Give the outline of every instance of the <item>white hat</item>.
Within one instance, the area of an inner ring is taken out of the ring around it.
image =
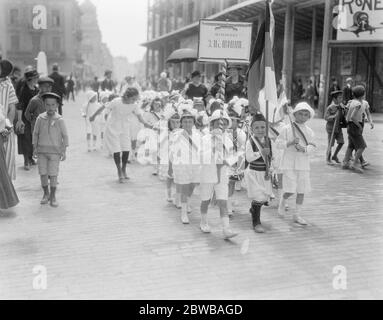
[[[165,119],[168,120],[174,116],[177,112],[177,111],[174,106],[170,103],[169,103],[165,106],[163,114]]]
[[[310,106],[307,102],[299,102],[292,111],[293,115],[297,112],[299,111],[306,110],[310,112],[310,119],[311,119],[315,116],[315,112]]]
[[[239,100],[238,96],[234,96],[229,102],[228,104],[231,105],[233,105],[239,101]]]
[[[228,128],[230,128],[232,124],[232,121],[226,112],[222,110],[215,110],[211,116],[209,120],[209,124],[210,123],[218,119],[226,119],[228,122],[229,123]]]

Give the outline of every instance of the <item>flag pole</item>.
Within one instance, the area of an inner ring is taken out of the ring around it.
[[[266,97],[266,136],[265,147],[267,148],[271,147],[269,145],[269,101]],[[269,0],[266,0],[266,8],[265,6],[266,12],[266,16],[265,14],[266,21],[266,25],[269,31],[269,36],[270,34],[270,25],[269,6]],[[268,154],[265,158],[266,170],[265,175],[265,179],[268,180],[270,176],[270,169],[269,156]],[[265,49],[267,40],[265,35]],[[265,69],[264,71],[266,75],[266,63],[265,65]],[[267,33],[266,28],[265,29],[265,33]],[[265,80],[265,85],[267,85],[266,82]]]

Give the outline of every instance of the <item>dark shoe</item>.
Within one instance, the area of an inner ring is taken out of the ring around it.
[[[331,159],[333,160],[338,164],[340,164],[341,163],[337,156],[334,155]]]
[[[50,194],[48,190],[48,187],[43,187],[44,193],[43,197],[40,203],[41,205],[45,205],[49,203],[50,199]]]
[[[56,188],[55,187],[51,187],[50,198],[50,205],[53,207],[58,207],[59,205],[56,199],[55,194],[56,192]]]
[[[29,163],[24,165],[24,170],[26,171],[30,171],[30,164]]]
[[[362,168],[364,168],[370,165],[371,164],[366,161],[364,161],[361,165]]]

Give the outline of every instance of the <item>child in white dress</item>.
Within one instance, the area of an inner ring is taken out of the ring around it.
[[[283,217],[285,213],[285,201],[295,193],[297,194],[296,201],[296,210],[293,216],[293,221],[301,225],[307,225],[307,222],[301,217],[302,213],[301,208],[304,200],[304,196],[311,191],[310,176],[310,162],[309,155],[315,150],[316,146],[314,142],[314,133],[312,129],[306,125],[307,121],[314,117],[314,110],[305,102],[301,102],[296,105],[292,112],[295,120],[293,123],[282,128],[276,142],[276,147],[283,150],[280,167],[283,175],[283,195],[280,200],[278,210],[279,215]]]
[[[82,109],[82,115],[85,119],[86,133],[87,144],[88,148],[88,152],[95,151],[97,148],[97,140],[100,134],[100,124],[101,116],[97,112],[102,106],[97,100],[98,96],[96,92],[90,90],[86,92],[86,103]],[[93,144],[91,143],[93,139]]]

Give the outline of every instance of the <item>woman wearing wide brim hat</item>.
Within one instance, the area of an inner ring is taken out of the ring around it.
[[[13,64],[8,60],[0,60],[0,79],[3,79],[7,77],[12,73],[13,69]]]
[[[37,83],[39,76],[35,68],[27,68],[24,73],[25,81],[22,85],[19,92],[19,103],[17,106],[18,120],[16,124],[16,132],[18,135],[18,153],[24,155],[24,169],[28,171],[31,165],[35,165],[36,164],[32,157],[33,153],[32,138],[32,133],[33,129],[30,122],[25,118],[25,112],[29,103],[32,98],[38,94]]]

